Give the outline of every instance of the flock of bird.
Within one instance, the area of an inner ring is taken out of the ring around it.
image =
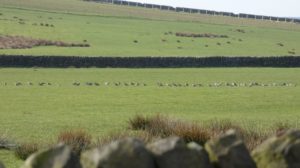
[[[243,83],[235,82],[217,82],[205,84],[197,83],[178,83],[174,82],[168,83],[158,82],[153,86],[164,87],[295,87],[298,85],[294,83],[282,82],[264,83],[254,82]],[[75,87],[82,86],[110,86],[121,87],[119,86],[132,87],[149,86],[148,84],[139,82],[105,82],[101,83],[97,82],[74,82],[70,85]],[[59,84],[57,84],[49,82],[39,82],[35,83],[31,82],[15,82],[13,86],[62,86]],[[11,86],[11,83],[3,82],[0,85],[5,86]]]
[[[265,83],[251,82],[247,83],[229,82],[217,82],[206,84],[199,84],[201,83],[196,84],[184,83],[186,84],[174,83],[164,83],[158,82],[157,85],[161,87],[166,87],[164,86],[171,87],[208,87],[259,87],[257,86],[264,87],[293,87],[297,86],[296,84],[284,82],[280,83],[275,83],[277,82],[271,83]]]

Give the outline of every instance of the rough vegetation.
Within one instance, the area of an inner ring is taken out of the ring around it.
[[[137,138],[145,143],[149,143],[162,138],[154,136],[153,135],[148,133],[144,131],[138,131],[134,132],[130,131],[126,130],[128,131],[120,131],[112,132],[107,135],[103,137],[97,138],[96,142],[93,144],[91,145],[100,148],[101,148],[106,145],[110,144],[110,143],[115,141],[124,139],[128,138],[133,137]]]
[[[85,43],[79,44],[81,43],[68,43],[60,41],[55,41],[40,39],[35,39],[27,37],[21,36],[12,36],[7,35],[3,36],[0,36],[0,49],[23,49],[41,46],[48,46],[67,47],[89,47],[90,45]]]
[[[155,137],[159,137],[164,138],[170,136],[178,136],[182,138],[186,142],[195,142],[202,145],[206,143],[207,141],[220,135],[231,129],[236,129],[237,133],[244,141],[249,150],[253,149],[258,145],[262,143],[267,137],[281,130],[285,130],[287,128],[283,128],[281,124],[274,124],[273,131],[264,133],[265,132],[256,132],[251,130],[247,130],[236,124],[232,122],[227,120],[217,121],[212,121],[207,124],[201,123],[203,124],[197,123],[190,123],[174,119],[159,115],[151,117],[144,117],[138,115],[130,120],[129,121],[129,125],[132,130],[142,130]]]
[[[34,143],[23,143],[19,145],[18,146],[15,150],[14,149],[15,155],[16,157],[22,160],[26,160],[30,155],[38,151],[39,147],[38,148],[38,144]]]
[[[144,118],[141,116],[137,116],[131,120],[129,121],[130,125],[133,130],[143,130],[154,136],[162,137],[166,137],[174,135],[179,136],[185,140],[187,142],[192,142],[190,141],[196,142],[200,144],[204,144],[211,136],[207,130],[203,129],[199,125],[193,124],[184,123],[179,121],[173,120],[159,115],[154,117]]]
[[[63,143],[71,147],[71,149],[73,152],[75,154],[79,156],[80,156],[81,152],[84,150],[88,149],[91,144],[91,135],[90,135],[86,132],[83,130],[72,130],[68,131],[65,131],[60,133],[58,137],[58,142]]]

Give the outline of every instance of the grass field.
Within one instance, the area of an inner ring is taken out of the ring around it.
[[[150,20],[180,21],[189,22],[197,22],[213,24],[225,24],[243,26],[247,26],[264,27],[285,29],[292,30],[300,30],[300,27],[294,24],[288,24],[280,22],[279,23],[266,21],[258,21],[250,19],[238,19],[229,17],[215,16],[194,14],[190,14],[173,12],[163,11],[155,9],[149,9],[114,5],[106,4],[90,2],[86,2],[82,0],[21,0],[23,1],[15,0],[0,0],[0,4],[4,6],[9,7],[27,9],[32,9],[42,11],[49,11],[61,13],[69,13],[85,15],[91,15],[110,16],[145,19]]]
[[[46,142],[54,140],[60,131],[68,129],[85,129],[95,138],[103,136],[111,132],[126,129],[128,119],[136,114],[151,115],[158,113],[189,121],[207,121],[215,119],[228,119],[241,123],[244,127],[259,130],[268,130],[275,122],[287,122],[296,127],[299,122],[299,112],[300,106],[299,101],[300,87],[218,87],[209,87],[205,85],[215,82],[245,82],[274,83],[286,82],[300,85],[299,73],[300,69],[276,69],[268,68],[256,69],[250,68],[208,69],[21,69],[5,68],[0,70],[0,115],[1,133],[5,133],[19,142]],[[201,83],[206,86],[197,88],[189,87],[158,87],[156,82],[169,83]],[[12,152],[0,151],[1,160],[7,162],[7,167],[15,167],[19,162],[14,163]],[[138,82],[147,84],[147,86],[132,87],[134,86],[104,86],[104,82]],[[82,84],[86,82],[98,82],[101,86],[73,86],[72,83],[77,81]],[[50,82],[52,86],[38,86],[37,82]],[[15,86],[15,82],[22,82],[23,86]],[[28,85],[27,82],[32,82],[33,86]]]
[[[20,35],[37,39],[56,40],[68,42],[81,43],[86,40],[92,46],[88,48],[72,47],[35,47],[31,49],[1,49],[0,54],[44,55],[90,56],[278,56],[293,55],[288,52],[294,52],[294,55],[300,55],[300,48],[298,44],[300,43],[300,31],[298,29],[299,25],[289,24],[292,28],[286,27],[279,28],[275,26],[264,27],[252,25],[244,26],[231,25],[230,22],[226,24],[199,22],[188,22],[167,20],[153,20],[137,18],[110,16],[77,14],[71,13],[67,14],[62,11],[56,12],[45,11],[38,11],[31,9],[20,9],[5,7],[0,7],[0,24],[3,25],[0,29],[0,35]],[[165,35],[165,33],[170,31],[174,33],[179,32],[204,33],[211,33],[219,35],[228,35],[230,38],[197,38],[177,37],[174,35]],[[1,0],[0,3],[7,4],[10,2]],[[242,33],[235,31],[241,29],[247,33]],[[53,25],[55,27],[45,26],[45,24]],[[276,23],[279,25],[288,25],[281,23]],[[282,42],[283,46],[277,44]],[[102,4],[94,4],[97,6]],[[133,43],[136,39],[137,43]],[[16,1],[11,1],[12,4]],[[44,27],[39,25],[44,24]],[[28,4],[34,4],[33,2]]]
[[[257,131],[268,131],[277,123],[287,123],[292,127],[299,128],[300,110],[300,68],[209,68],[195,69],[191,68],[165,69],[98,69],[94,68],[84,69],[68,68],[64,69],[28,68],[0,68],[0,136],[5,135],[18,143],[27,142],[48,143],[56,140],[57,135],[62,131],[72,129],[82,129],[91,134],[94,140],[99,137],[104,137],[110,133],[127,130],[129,119],[137,114],[146,115],[153,115],[160,114],[185,121],[201,123],[216,120],[228,120],[238,123],[245,129]],[[0,0],[0,36],[22,36],[31,38],[58,41],[69,43],[87,43],[92,46],[87,48],[73,47],[36,47],[29,49],[0,49],[0,54],[13,55],[17,54],[24,55],[85,56],[118,56],[122,57],[155,56],[272,56],[300,55],[300,25],[295,24],[232,18],[228,17],[188,14],[118,6],[73,0]],[[18,168],[23,162],[16,159],[12,151],[0,150],[0,160],[9,168]],[[199,34],[208,33],[219,35],[226,35],[230,38],[192,38],[175,36],[175,32],[195,33]],[[276,86],[240,86],[236,87],[226,86],[226,83],[248,84],[257,82],[262,85],[276,84]],[[220,87],[210,87],[216,83],[223,83]],[[196,87],[192,85],[200,83],[204,86]],[[120,82],[120,86],[115,85]]]
[[[56,134],[58,130],[70,127],[82,127],[93,131],[93,135],[100,135],[108,131],[121,128],[125,120],[137,113],[147,114],[158,113],[168,114],[182,118],[196,120],[207,120],[215,118],[226,118],[236,120],[242,117],[246,121],[255,121],[268,127],[271,122],[264,121],[288,120],[293,115],[291,122],[296,122],[298,118],[299,100],[299,87],[218,87],[201,87],[197,88],[189,87],[158,87],[156,82],[169,83],[200,83],[204,85],[215,82],[249,82],[253,81],[269,83],[278,82],[287,82],[299,84],[299,69],[250,69],[246,68],[238,69],[232,69],[1,69],[0,85],[1,99],[1,131],[8,131],[15,139],[28,140],[46,140]],[[147,84],[147,86],[132,87],[118,86],[105,86],[104,82],[138,82]],[[98,82],[101,86],[88,86],[84,85],[76,87],[71,84],[75,82]],[[38,86],[37,82],[51,82],[53,86]],[[22,82],[23,86],[15,86],[15,82]],[[35,85],[31,86],[25,84],[29,81]],[[32,125],[32,118],[37,123]],[[52,129],[46,129],[50,124]],[[53,116],[60,116],[54,119]],[[28,136],[32,132],[36,133]],[[3,86],[5,81],[7,85]]]

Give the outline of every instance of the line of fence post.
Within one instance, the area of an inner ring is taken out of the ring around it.
[[[139,3],[137,2],[126,1],[120,0],[94,0],[94,1],[103,3],[118,4],[122,5],[140,7],[149,8],[153,9],[154,7],[161,10],[165,10],[179,12],[191,13],[198,14],[215,15],[219,15],[219,13],[215,11],[211,11],[205,10],[205,12],[204,13],[199,10],[201,9],[198,9],[198,12],[194,12],[195,9],[187,8],[183,8],[179,10],[178,7],[164,6],[160,5],[148,4],[139,5]],[[265,16],[251,15],[251,18],[249,14],[244,14],[246,15],[242,17],[241,14],[237,14],[237,16],[235,16],[230,14],[226,15],[225,13],[227,12],[221,12],[222,14],[220,15],[224,16],[228,16],[240,18],[254,19],[257,20],[268,20],[278,22],[285,22],[300,23],[300,19],[288,18],[281,18],[277,17]],[[136,5],[132,5],[132,3],[134,4]]]

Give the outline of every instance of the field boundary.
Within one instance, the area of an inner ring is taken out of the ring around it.
[[[251,14],[241,13],[236,14],[231,12],[216,11],[212,10],[199,9],[180,7],[176,7],[164,5],[152,4],[136,2],[131,1],[117,0],[84,0],[82,1],[93,2],[104,3],[124,6],[137,7],[149,9],[156,9],[165,11],[178,12],[194,14],[201,14],[217,16],[224,16],[229,17],[242,18],[260,20],[265,20],[277,22],[288,22],[300,24],[300,19],[295,18],[283,17],[268,16]]]
[[[117,68],[172,68],[207,67],[300,67],[300,56],[289,56],[267,57],[88,57],[66,56],[34,56],[12,55],[0,55],[0,67],[37,67],[58,68],[77,67],[75,68],[93,67],[104,68],[108,67]]]

